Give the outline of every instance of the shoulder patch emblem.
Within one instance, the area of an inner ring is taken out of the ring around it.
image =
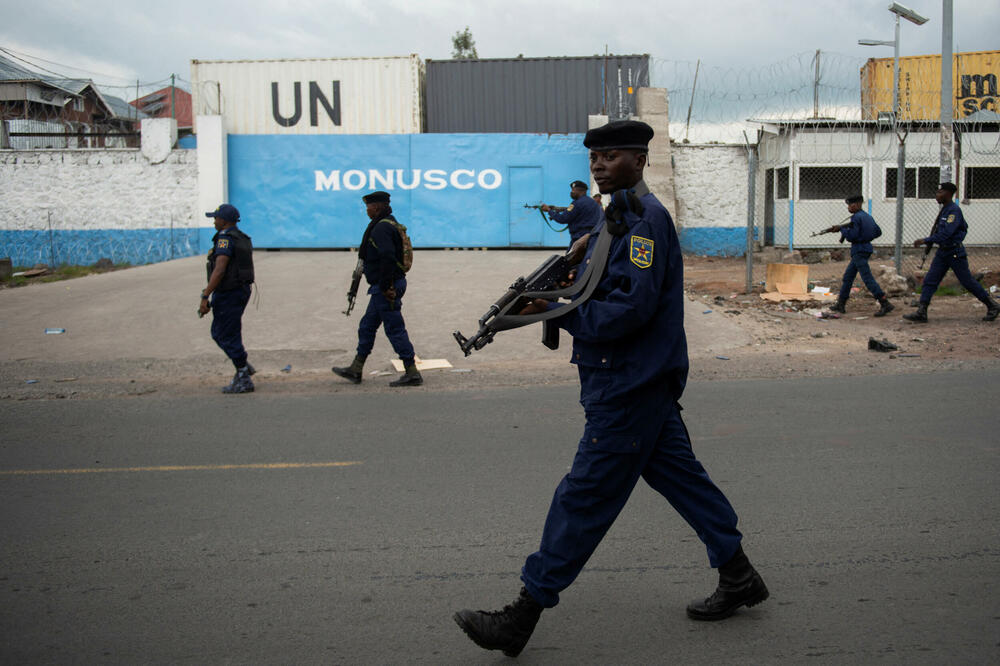
[[[572,211],[573,209],[573,204],[571,204],[566,208],[566,212]]]
[[[955,214],[950,214],[947,219],[946,224],[950,224],[954,222],[956,217]]]
[[[653,259],[654,241],[634,235],[631,239],[630,254],[631,261],[639,268],[647,268],[651,266]]]
[[[218,249],[225,249],[229,247],[229,240],[224,238],[220,238],[219,240],[218,238],[217,245]]]

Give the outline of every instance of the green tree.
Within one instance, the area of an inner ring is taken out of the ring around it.
[[[452,38],[453,48],[452,55],[453,59],[478,59],[475,41],[468,26],[466,26],[464,31],[456,32]]]

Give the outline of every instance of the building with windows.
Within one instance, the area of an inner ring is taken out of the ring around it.
[[[756,205],[762,244],[800,248],[829,246],[835,237],[811,235],[845,220],[844,197],[860,193],[866,200],[865,208],[882,226],[884,235],[876,244],[892,245],[896,211],[899,140],[905,138],[904,214],[903,237],[904,243],[926,235],[939,207],[935,199],[940,178],[941,133],[938,122],[902,123],[897,134],[891,124],[875,120],[846,122],[820,118],[806,120],[754,121],[761,123]],[[954,122],[953,180],[959,188],[957,198],[967,217],[989,223],[969,226],[968,245],[1000,245],[1000,114],[982,111]]]

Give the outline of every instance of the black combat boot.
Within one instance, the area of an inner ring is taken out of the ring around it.
[[[516,657],[523,649],[531,636],[543,609],[530,595],[523,586],[518,597],[512,604],[506,606],[500,611],[489,612],[483,611],[461,610],[453,616],[455,621],[470,638],[480,647],[489,650],[502,650],[503,654],[509,657]]]
[[[222,388],[222,393],[232,394],[236,394],[253,392],[255,388],[250,376],[249,367],[245,366],[237,370],[231,382],[228,386]]]
[[[420,386],[423,382],[422,377],[416,367],[415,362],[412,361],[408,362],[404,362],[404,375],[395,381],[390,382],[390,386],[396,387],[407,386]]]
[[[882,317],[886,315],[890,312],[895,309],[895,308],[888,299],[885,294],[877,299],[880,306],[880,309],[872,316],[878,317]]]
[[[331,370],[335,374],[350,381],[355,384],[360,384],[362,381],[362,373],[365,359],[356,355],[350,366],[346,367],[332,367]]]
[[[928,306],[924,303],[920,303],[915,312],[903,315],[903,318],[910,321],[924,323],[928,322],[927,312]]]
[[[987,296],[988,302],[985,303],[987,307],[987,312],[982,321],[994,321],[1000,314],[1000,305],[993,299]]]
[[[740,547],[730,561],[719,567],[719,582],[717,590],[708,598],[695,601],[687,606],[687,614],[690,619],[711,621],[724,619],[730,616],[741,606],[751,607],[764,601],[769,597],[769,593],[761,577],[753,567]]]
[[[837,304],[829,306],[829,311],[844,314],[846,314],[846,299],[838,297]]]

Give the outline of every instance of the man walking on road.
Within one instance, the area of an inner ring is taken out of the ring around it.
[[[690,525],[706,546],[709,563],[719,569],[719,584],[713,595],[689,603],[686,614],[693,620],[722,620],[743,606],[753,606],[769,598],[767,587],[742,550],[736,512],[694,455],[678,403],[686,383],[688,360],[683,321],[683,271],[679,242],[670,215],[642,181],[652,129],[643,122],[616,121],[587,132],[583,145],[590,149],[590,168],[602,194],[613,195],[601,226],[613,236],[603,276],[591,299],[553,321],[573,335],[572,362],[578,366],[586,422],[572,466],[557,488],[546,519],[539,550],[528,557],[522,569],[523,586],[516,600],[498,612],[460,610],[453,618],[477,645],[515,657],[526,645],[543,610],[557,605],[560,593],[574,581],[626,503],[640,477],[662,494]],[[529,314],[560,306],[536,299],[520,313]],[[592,234],[582,266],[590,263],[599,234]]]
[[[222,204],[215,211],[206,213],[206,217],[213,217],[217,232],[213,238],[213,247],[207,259],[208,283],[202,292],[198,312],[201,317],[211,309],[213,313],[212,338],[227,355],[235,366],[236,372],[230,384],[222,389],[224,393],[235,394],[253,392],[255,387],[250,376],[256,372],[247,360],[247,354],[242,341],[242,316],[249,301],[254,280],[254,271],[252,255],[252,243],[250,237],[237,228],[240,217],[238,210],[230,204]]]
[[[359,247],[359,257],[363,263],[364,275],[369,285],[369,304],[359,324],[357,353],[351,365],[346,367],[333,367],[332,372],[356,384],[361,383],[363,367],[367,356],[371,353],[379,326],[383,327],[392,346],[404,365],[404,376],[390,383],[393,387],[422,385],[423,379],[416,367],[414,350],[409,338],[401,311],[402,299],[407,287],[403,262],[403,241],[390,205],[390,193],[377,190],[363,197],[369,222]]]

